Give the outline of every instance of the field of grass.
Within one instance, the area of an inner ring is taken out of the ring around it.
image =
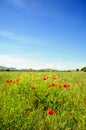
[[[0,72],[0,130],[86,130],[86,72]]]

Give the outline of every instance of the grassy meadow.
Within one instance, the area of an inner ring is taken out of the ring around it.
[[[14,72],[8,71],[10,72],[0,72],[0,130],[86,130],[86,72]]]

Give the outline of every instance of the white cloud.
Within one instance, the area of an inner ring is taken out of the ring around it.
[[[20,42],[21,43],[26,44],[37,45],[41,45],[45,46],[46,45],[47,46],[46,42],[47,44],[48,42],[49,41],[39,38],[41,37],[28,36],[18,35],[11,32],[4,31],[0,30],[0,36],[1,36],[5,38],[9,39]]]
[[[32,65],[33,61],[32,59],[27,60],[27,57],[26,59],[21,57],[14,56],[6,55],[0,55],[0,57],[1,65],[9,67],[18,67],[16,68],[28,67],[28,65]]]
[[[68,70],[75,69],[79,68],[79,69],[85,66],[85,63],[74,63],[62,62],[58,62],[54,63],[53,61],[48,61],[47,59],[47,61],[43,59],[35,59],[37,58],[33,57],[34,58],[28,57],[14,56],[6,55],[0,55],[0,65],[6,66],[9,67],[15,67],[19,69],[22,68],[30,68],[37,69],[46,68],[50,68],[60,70]]]
[[[50,65],[45,62],[42,61],[44,60],[39,60],[33,57],[34,58],[28,57],[23,57],[19,56],[21,57],[6,55],[0,55],[0,57],[1,65],[9,67],[15,67],[19,69],[22,68],[32,68],[36,69],[45,68],[51,67],[51,65]]]
[[[24,36],[14,35],[16,34],[4,31],[0,31],[0,35],[4,37],[5,38],[6,38],[18,41],[26,43],[30,43],[31,38],[32,37],[28,38]]]

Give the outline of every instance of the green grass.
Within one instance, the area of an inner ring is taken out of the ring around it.
[[[86,130],[86,72],[0,72],[0,129],[3,130]],[[50,109],[55,112],[51,116],[48,112],[49,108]],[[6,81],[12,78],[12,82],[10,84]],[[71,85],[67,88],[64,87],[64,84],[68,84]],[[42,79],[45,77],[47,76],[49,77],[45,80]],[[54,77],[58,78],[54,81],[53,79]],[[50,86],[53,82],[54,86]],[[16,79],[20,79],[17,82]]]

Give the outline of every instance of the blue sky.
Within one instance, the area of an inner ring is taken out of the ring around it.
[[[9,66],[7,67],[26,68],[32,68],[36,69],[45,68],[50,68],[63,70],[66,69],[74,69],[81,68],[85,66],[86,66],[86,1],[84,0],[0,0],[0,65]]]

